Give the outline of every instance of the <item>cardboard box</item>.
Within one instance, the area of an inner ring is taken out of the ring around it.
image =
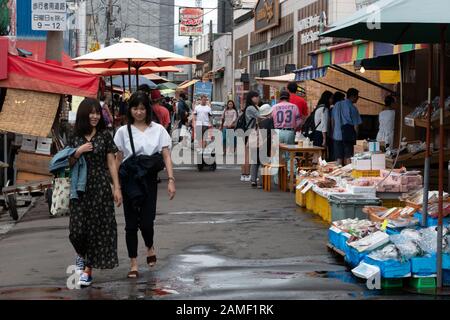
[[[365,152],[364,148],[363,146],[355,145],[354,148],[354,154],[362,153]]]
[[[371,164],[372,170],[385,170],[386,168],[386,156],[384,153],[380,153],[378,154],[372,154],[371,159]]]

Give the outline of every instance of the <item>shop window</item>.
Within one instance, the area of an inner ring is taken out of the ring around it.
[[[284,44],[271,49],[270,68],[271,76],[279,76],[284,74],[285,65],[293,63],[293,38]]]
[[[265,69],[267,69],[267,51],[263,51],[250,56],[250,82],[254,82],[255,81],[255,77],[259,77],[260,73],[260,70]]]

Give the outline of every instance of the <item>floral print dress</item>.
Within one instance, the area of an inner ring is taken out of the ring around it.
[[[107,153],[116,153],[118,150],[110,134],[105,130],[95,134],[91,141],[93,145],[93,151],[83,154],[87,163],[87,176],[86,189],[85,193],[79,193],[79,199],[70,199],[70,220],[69,227],[70,233],[69,238],[77,253],[85,259],[86,266],[99,269],[111,269],[118,266],[117,245],[117,226],[115,218],[114,201],[111,184],[111,178],[107,164]],[[73,136],[69,145],[76,148],[84,144],[89,141],[85,137]]]

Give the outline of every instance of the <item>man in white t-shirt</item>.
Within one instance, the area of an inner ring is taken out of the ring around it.
[[[210,105],[207,104],[209,98],[205,95],[202,94],[200,104],[196,105],[194,111],[193,116],[194,114],[193,122],[195,125],[195,135],[197,142],[198,140],[203,149],[206,146],[203,137],[204,133],[207,131],[211,124],[212,111]]]

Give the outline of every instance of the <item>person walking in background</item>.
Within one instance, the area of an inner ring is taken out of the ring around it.
[[[355,105],[359,98],[359,91],[354,88],[350,88],[347,92],[347,98],[344,100],[336,103],[332,110],[332,124],[333,128],[334,150],[338,164],[345,165],[349,164],[354,153],[354,144],[356,143],[357,137],[358,127],[362,122],[359,112]]]
[[[260,97],[258,92],[254,91],[249,91],[247,94],[245,108],[243,112],[245,119],[245,125],[244,132],[250,129],[254,129],[256,126],[256,122],[259,115],[259,109]],[[244,163],[241,167],[241,181],[245,182],[249,182],[251,178],[250,173],[250,169],[249,148],[248,139],[246,136],[245,141],[245,146]]]
[[[222,130],[223,142],[223,146],[224,150],[226,149],[230,151],[234,149],[234,141],[229,139],[227,139],[227,129],[232,130],[236,127],[236,123],[238,118],[238,112],[236,108],[235,104],[233,100],[229,100],[227,103],[226,108],[223,113],[221,121],[221,125],[220,129]]]
[[[104,96],[103,95],[100,99],[100,103],[102,110],[102,115],[104,120],[106,124],[107,129],[110,131],[112,131],[113,127],[113,118],[110,109],[111,100],[109,97],[107,98]]]
[[[306,119],[308,115],[308,106],[306,100],[301,97],[297,95],[297,90],[298,86],[296,82],[292,81],[294,82],[289,82],[287,86],[288,92],[290,93],[289,102],[297,106],[301,116],[304,119]]]
[[[279,137],[279,143],[282,143],[290,145],[295,144],[295,134],[296,130],[300,129],[302,122],[301,114],[297,106],[289,102],[290,98],[290,93],[286,91],[281,91],[280,95],[280,99],[279,103],[273,106],[272,117],[273,117],[274,127]],[[288,169],[290,170],[289,155],[286,151],[283,156],[283,157]],[[277,177],[275,174],[274,181],[278,183]],[[289,172],[290,175],[294,173]]]
[[[313,146],[323,147],[327,148],[328,143],[327,138],[327,133],[329,130],[329,124],[330,120],[329,117],[330,107],[333,102],[333,93],[329,91],[324,91],[322,94],[320,99],[315,109],[314,114],[314,124],[315,130],[313,136]]]
[[[152,110],[155,116],[159,123],[160,124],[169,132],[170,132],[170,123],[171,123],[169,110],[165,108],[162,104],[164,99],[161,95],[160,90],[156,89],[155,90],[151,90],[150,95],[152,102]]]
[[[204,139],[204,135],[207,131],[211,124],[212,111],[210,106],[208,103],[208,95],[201,95],[200,104],[196,105],[193,113],[194,117],[192,122],[195,123],[195,135],[196,139],[199,143],[199,147],[203,149],[206,147],[206,142]]]
[[[140,229],[147,249],[147,263],[151,268],[155,265],[157,260],[154,245],[154,222],[156,214],[157,194],[157,174],[165,165],[168,176],[168,192],[170,201],[175,197],[175,181],[173,174],[172,162],[170,153],[171,139],[164,127],[152,121],[150,101],[144,92],[136,92],[131,96],[129,104],[128,125],[120,127],[114,139],[119,150],[116,161],[120,166],[120,181],[123,192],[126,238],[126,242],[130,264],[129,278],[135,278],[139,277],[137,260],[138,252],[138,229]]]
[[[336,91],[333,96],[333,101],[331,107],[330,105],[329,118],[328,139],[328,161],[335,161],[336,159],[334,150],[334,146],[333,131],[331,117],[333,108],[336,103],[345,99],[345,95],[343,92],[337,91]]]
[[[259,116],[257,120],[256,130],[256,143],[257,147],[256,151],[251,154],[255,157],[256,155],[256,159],[252,159],[251,170],[251,187],[258,187],[258,178],[260,182],[261,181],[258,176],[260,165],[261,165],[260,150],[262,148],[266,150],[266,154],[265,155],[266,159],[270,159],[271,155],[271,151],[272,129],[274,128],[272,114],[272,107],[268,104],[263,104],[259,109]]]
[[[395,115],[395,111],[392,107],[392,105],[395,101],[394,96],[388,95],[385,99],[385,107],[383,111],[379,115],[379,130],[376,139],[379,142],[385,142],[386,148],[393,147],[394,139]]]
[[[116,165],[115,156],[118,150],[111,135],[106,131],[106,125],[102,115],[102,109],[98,100],[85,98],[81,103],[77,112],[74,135],[68,146],[77,149],[70,163],[74,163],[83,155],[87,165],[87,175],[85,192],[78,194],[78,199],[71,199],[69,205],[70,212],[69,233],[69,238],[78,256],[76,262],[77,269],[83,270],[78,283],[82,286],[89,286],[92,282],[92,268],[105,269],[111,269],[118,266],[117,245],[117,226],[115,218],[114,201],[118,207],[122,201],[122,197]],[[113,182],[113,189],[110,187]]]

